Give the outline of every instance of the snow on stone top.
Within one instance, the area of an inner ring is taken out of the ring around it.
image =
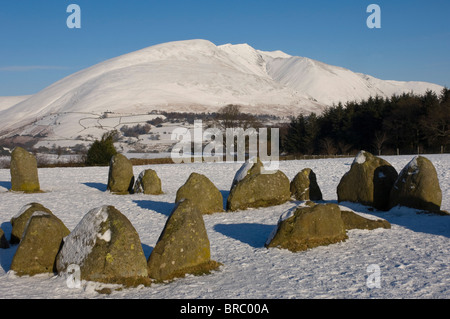
[[[414,169],[414,170],[418,168],[418,166],[417,162],[418,156],[414,156],[412,160],[407,164],[408,167]]]
[[[30,217],[27,221],[25,226],[23,234],[24,233],[25,235],[26,229],[27,229],[29,225],[32,220],[33,217],[46,216],[50,216],[50,214],[46,212],[42,211],[35,211]]]
[[[31,216],[31,217],[38,216],[49,216],[51,215],[47,212],[41,211],[35,211]]]
[[[365,151],[360,151],[356,156],[353,162],[354,163],[361,164],[365,163],[366,160]]]
[[[15,219],[19,217],[27,210],[31,207],[32,207],[32,206],[31,202],[30,204],[27,204],[23,206],[22,207],[17,214],[16,214],[11,218],[14,219]]]
[[[418,165],[417,160],[419,156],[415,156],[406,166],[405,168],[408,172],[408,175],[413,175],[418,173],[419,169]]]
[[[234,185],[246,177],[248,172],[257,161],[257,159],[256,157],[252,157],[246,161],[239,169],[236,173],[232,183],[232,185]]]
[[[109,229],[103,234],[100,233],[102,223],[106,221],[108,217],[107,206],[102,206],[91,210],[86,214],[71,233],[64,238],[64,246],[63,244],[60,263],[63,265],[75,264],[81,266],[86,257],[89,255],[97,240],[98,239],[109,241],[111,236]]]

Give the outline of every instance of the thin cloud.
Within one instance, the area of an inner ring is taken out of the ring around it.
[[[15,72],[24,72],[38,70],[65,70],[69,69],[68,67],[58,66],[38,65],[33,65],[29,66],[10,66],[0,67],[0,71]]]

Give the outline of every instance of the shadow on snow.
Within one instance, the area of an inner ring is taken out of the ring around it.
[[[239,223],[237,224],[218,224],[214,226],[214,230],[228,237],[233,238],[251,246],[255,248],[262,248],[275,226],[255,223]]]
[[[171,213],[175,206],[175,203],[171,203],[162,201],[144,200],[133,200],[133,202],[137,204],[138,207],[145,209],[151,210],[166,216],[170,216]]]
[[[98,190],[104,192],[107,190],[107,185],[103,183],[89,182],[85,182],[87,183],[82,183],[85,185],[91,188],[97,189]]]

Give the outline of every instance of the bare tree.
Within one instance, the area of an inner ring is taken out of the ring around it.
[[[331,138],[327,137],[320,141],[321,146],[323,150],[326,155],[336,155],[337,151],[337,149],[334,144],[335,144],[333,140]]]
[[[348,154],[350,149],[351,149],[352,146],[351,145],[341,141],[338,142],[338,147],[341,154],[344,155]]]
[[[245,130],[250,127],[257,128],[261,127],[261,124],[258,119],[254,115],[247,113],[241,113],[241,105],[230,104],[223,107],[218,111],[216,116],[215,121],[218,125],[224,129],[229,128],[242,128]]]
[[[377,150],[379,157],[381,154],[381,153],[383,145],[388,139],[387,135],[385,131],[377,131],[375,134],[374,145]]]

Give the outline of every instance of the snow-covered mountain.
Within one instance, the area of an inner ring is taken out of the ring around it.
[[[10,107],[19,103],[31,97],[30,95],[27,95],[23,96],[7,96],[1,97],[0,95],[0,111],[10,108]]]
[[[13,105],[0,107],[0,135],[11,134],[44,135],[72,139],[78,136],[90,134],[99,127],[98,122],[107,111],[113,127],[120,125],[122,116],[147,114],[153,110],[185,112],[214,112],[226,104],[241,104],[244,111],[257,114],[292,115],[314,112],[319,113],[329,104],[362,99],[377,95],[390,96],[395,93],[409,92],[422,93],[429,89],[441,92],[442,87],[431,83],[413,82],[385,81],[307,58],[291,56],[280,51],[266,52],[257,50],[246,44],[231,45],[227,44],[218,46],[206,40],[189,40],[160,44],[108,60],[73,74],[59,81],[37,93]]]

